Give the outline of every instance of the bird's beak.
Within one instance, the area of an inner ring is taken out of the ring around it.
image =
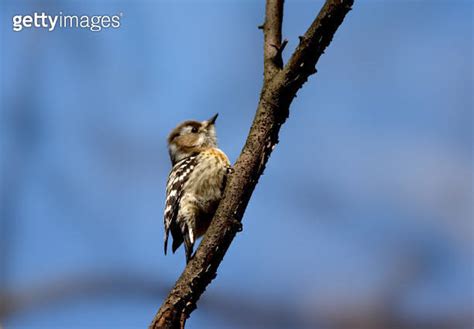
[[[215,122],[218,116],[218,114],[217,112],[214,116],[207,120],[209,126],[210,125],[214,125]]]

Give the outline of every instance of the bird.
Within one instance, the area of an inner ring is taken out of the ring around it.
[[[167,253],[168,238],[170,231],[173,238],[172,250],[173,254],[184,241],[186,264],[192,257],[194,244],[198,238],[204,235],[208,228],[222,196],[227,177],[232,169],[227,155],[218,148],[215,125],[218,114],[214,114],[210,119],[203,121],[188,120],[181,123],[172,130],[167,139],[172,168],[169,174],[166,187],[166,197],[164,213],[164,253]]]

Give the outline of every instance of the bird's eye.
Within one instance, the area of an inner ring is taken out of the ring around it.
[[[191,132],[194,133],[198,132],[198,128],[196,127],[192,127]]]

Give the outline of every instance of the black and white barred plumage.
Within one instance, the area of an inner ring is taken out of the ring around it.
[[[176,250],[183,241],[182,232],[188,228],[180,227],[176,221],[179,209],[180,201],[184,191],[184,186],[188,179],[191,172],[194,168],[197,156],[190,156],[178,162],[172,169],[169,175],[166,190],[166,199],[164,217],[165,234],[164,249],[165,255],[167,251],[167,244],[170,229],[173,236],[173,244],[172,249],[174,253]]]
[[[221,198],[227,172],[230,166],[228,158],[217,146],[214,124],[217,115],[212,118],[203,122],[187,121],[181,124],[173,130],[168,139],[170,156],[173,166],[169,175],[166,192],[167,192],[164,216],[165,237],[164,246],[166,255],[168,238],[170,230],[173,238],[172,252],[174,252],[184,242],[187,262],[191,257],[195,240],[204,234],[208,227]]]

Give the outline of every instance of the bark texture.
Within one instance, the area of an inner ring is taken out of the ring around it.
[[[298,90],[307,81],[308,77],[316,72],[315,66],[319,58],[331,41],[337,29],[353,5],[353,0],[327,0],[321,10],[304,35],[299,37],[300,43],[284,67],[281,54],[287,42],[282,40],[283,0],[267,0],[265,22],[261,27],[264,33],[264,81],[256,114],[244,147],[234,166],[234,172],[229,176],[223,197],[210,226],[193,258],[188,264],[161,306],[151,323],[150,328],[176,329],[184,327],[186,320],[195,308],[198,300],[210,282],[215,278],[218,267],[237,232],[241,231],[241,221],[251,195],[263,171],[271,153],[277,143],[280,128],[289,115],[289,107]]]

